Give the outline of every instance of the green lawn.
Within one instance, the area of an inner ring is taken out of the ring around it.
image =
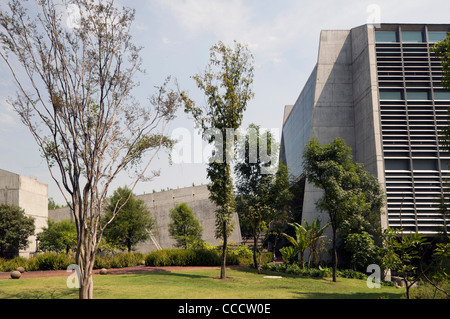
[[[160,298],[167,299],[273,299],[344,298],[354,298],[375,299],[381,296],[389,295],[390,299],[400,298],[404,290],[391,287],[385,287],[369,289],[365,280],[339,278],[337,283],[332,282],[332,278],[307,278],[279,273],[265,272],[265,275],[282,275],[282,279],[269,279],[249,269],[234,269],[227,270],[227,280],[216,279],[219,274],[218,270],[201,270],[158,272],[139,274],[94,276],[94,299],[156,299]],[[66,285],[67,277],[50,277],[48,278],[35,278],[14,280],[10,279],[0,281],[0,299],[53,299],[78,298],[78,289],[69,289]]]

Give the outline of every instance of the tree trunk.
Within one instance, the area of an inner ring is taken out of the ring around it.
[[[88,273],[86,273],[86,275],[82,277],[82,282],[80,283],[79,294],[79,299],[93,299],[93,285],[92,272]]]
[[[79,299],[93,299],[93,282],[92,275],[95,258],[95,254],[93,251],[95,244],[93,243],[89,243],[88,244],[89,238],[86,234],[86,230],[83,226],[80,231],[77,247],[76,258],[76,262],[79,267],[80,274],[79,291]],[[86,246],[83,242],[88,243]]]
[[[253,233],[253,239],[254,244],[253,249],[253,254],[254,268],[257,269],[258,269],[257,253],[258,251],[257,246],[258,242],[258,238],[255,230]]]
[[[336,242],[336,229],[337,228],[333,227],[333,282],[337,282],[337,268],[338,260]]]
[[[300,252],[300,268],[303,269],[304,269],[304,252]]]
[[[226,272],[226,263],[227,245],[227,240],[226,221],[223,221],[222,228],[223,226],[223,245],[221,263],[221,268],[220,279],[225,279],[226,277],[225,270]]]
[[[132,250],[132,243],[130,239],[128,239],[127,242],[127,247],[129,254]]]
[[[275,235],[274,241],[273,252],[273,261],[276,262],[276,248],[278,240],[278,235]]]
[[[77,260],[77,264],[78,264],[80,268],[81,276],[79,284],[80,284],[79,293],[79,299],[93,299],[93,281],[92,276],[93,264],[94,264],[93,260]],[[81,259],[81,255],[79,255],[79,259]]]

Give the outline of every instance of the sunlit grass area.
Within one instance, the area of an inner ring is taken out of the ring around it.
[[[392,299],[400,298],[404,290],[391,287],[368,288],[365,280],[338,278],[338,282],[334,283],[330,278],[309,278],[285,274],[275,273],[267,271],[263,274],[257,274],[253,269],[227,269],[227,279],[223,280],[217,279],[219,271],[215,269],[207,270],[169,271],[121,275],[94,275],[94,298],[101,299],[240,299],[291,299],[350,298],[373,299],[387,296]],[[78,290],[68,288],[66,282],[68,277],[50,277],[46,278],[24,278],[17,280],[0,280],[0,298],[7,299],[57,299],[78,298]],[[283,278],[263,278],[267,275],[281,276]]]

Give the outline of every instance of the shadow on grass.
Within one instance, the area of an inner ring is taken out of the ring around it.
[[[137,277],[155,276],[153,277],[163,276],[167,276],[182,277],[194,279],[206,278],[210,279],[211,277],[212,276],[194,274],[190,273],[180,273],[179,271],[175,272],[170,271],[163,269],[156,269],[153,271],[149,272],[135,273],[131,275]],[[129,276],[128,274],[125,275]]]
[[[3,297],[3,299],[78,299],[78,289],[62,289],[60,290],[52,291],[32,290],[24,291],[19,293],[13,294],[8,295]]]
[[[296,295],[300,299],[379,299],[400,299],[403,295],[403,291],[393,291],[387,294],[385,290],[380,291],[375,288],[371,289],[367,287],[367,291],[350,292],[340,291],[340,279],[348,280],[344,278],[338,278],[337,283],[333,282],[331,277],[320,277],[304,276],[268,270],[261,270],[260,276],[280,276],[282,277],[300,281],[306,279],[315,281],[319,284],[330,285],[330,289],[336,290],[331,292],[321,291],[299,291],[294,288],[296,287],[276,287],[276,289],[290,289],[292,294]],[[246,273],[250,273],[258,275],[257,269],[251,267],[236,268],[235,270]]]
[[[304,278],[321,280],[328,277],[316,277],[302,276],[288,273],[275,271],[267,270],[261,270],[261,271],[260,275],[275,276],[281,276],[285,278],[292,278],[297,279]],[[249,267],[238,267],[233,269],[241,272],[248,273],[258,274],[257,270],[255,268]]]

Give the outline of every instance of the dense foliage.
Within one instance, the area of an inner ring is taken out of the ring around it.
[[[26,248],[29,244],[28,237],[34,234],[35,229],[34,218],[30,216],[26,216],[24,210],[17,206],[5,204],[0,204],[0,257],[4,257],[8,254],[15,254],[21,249]]]

